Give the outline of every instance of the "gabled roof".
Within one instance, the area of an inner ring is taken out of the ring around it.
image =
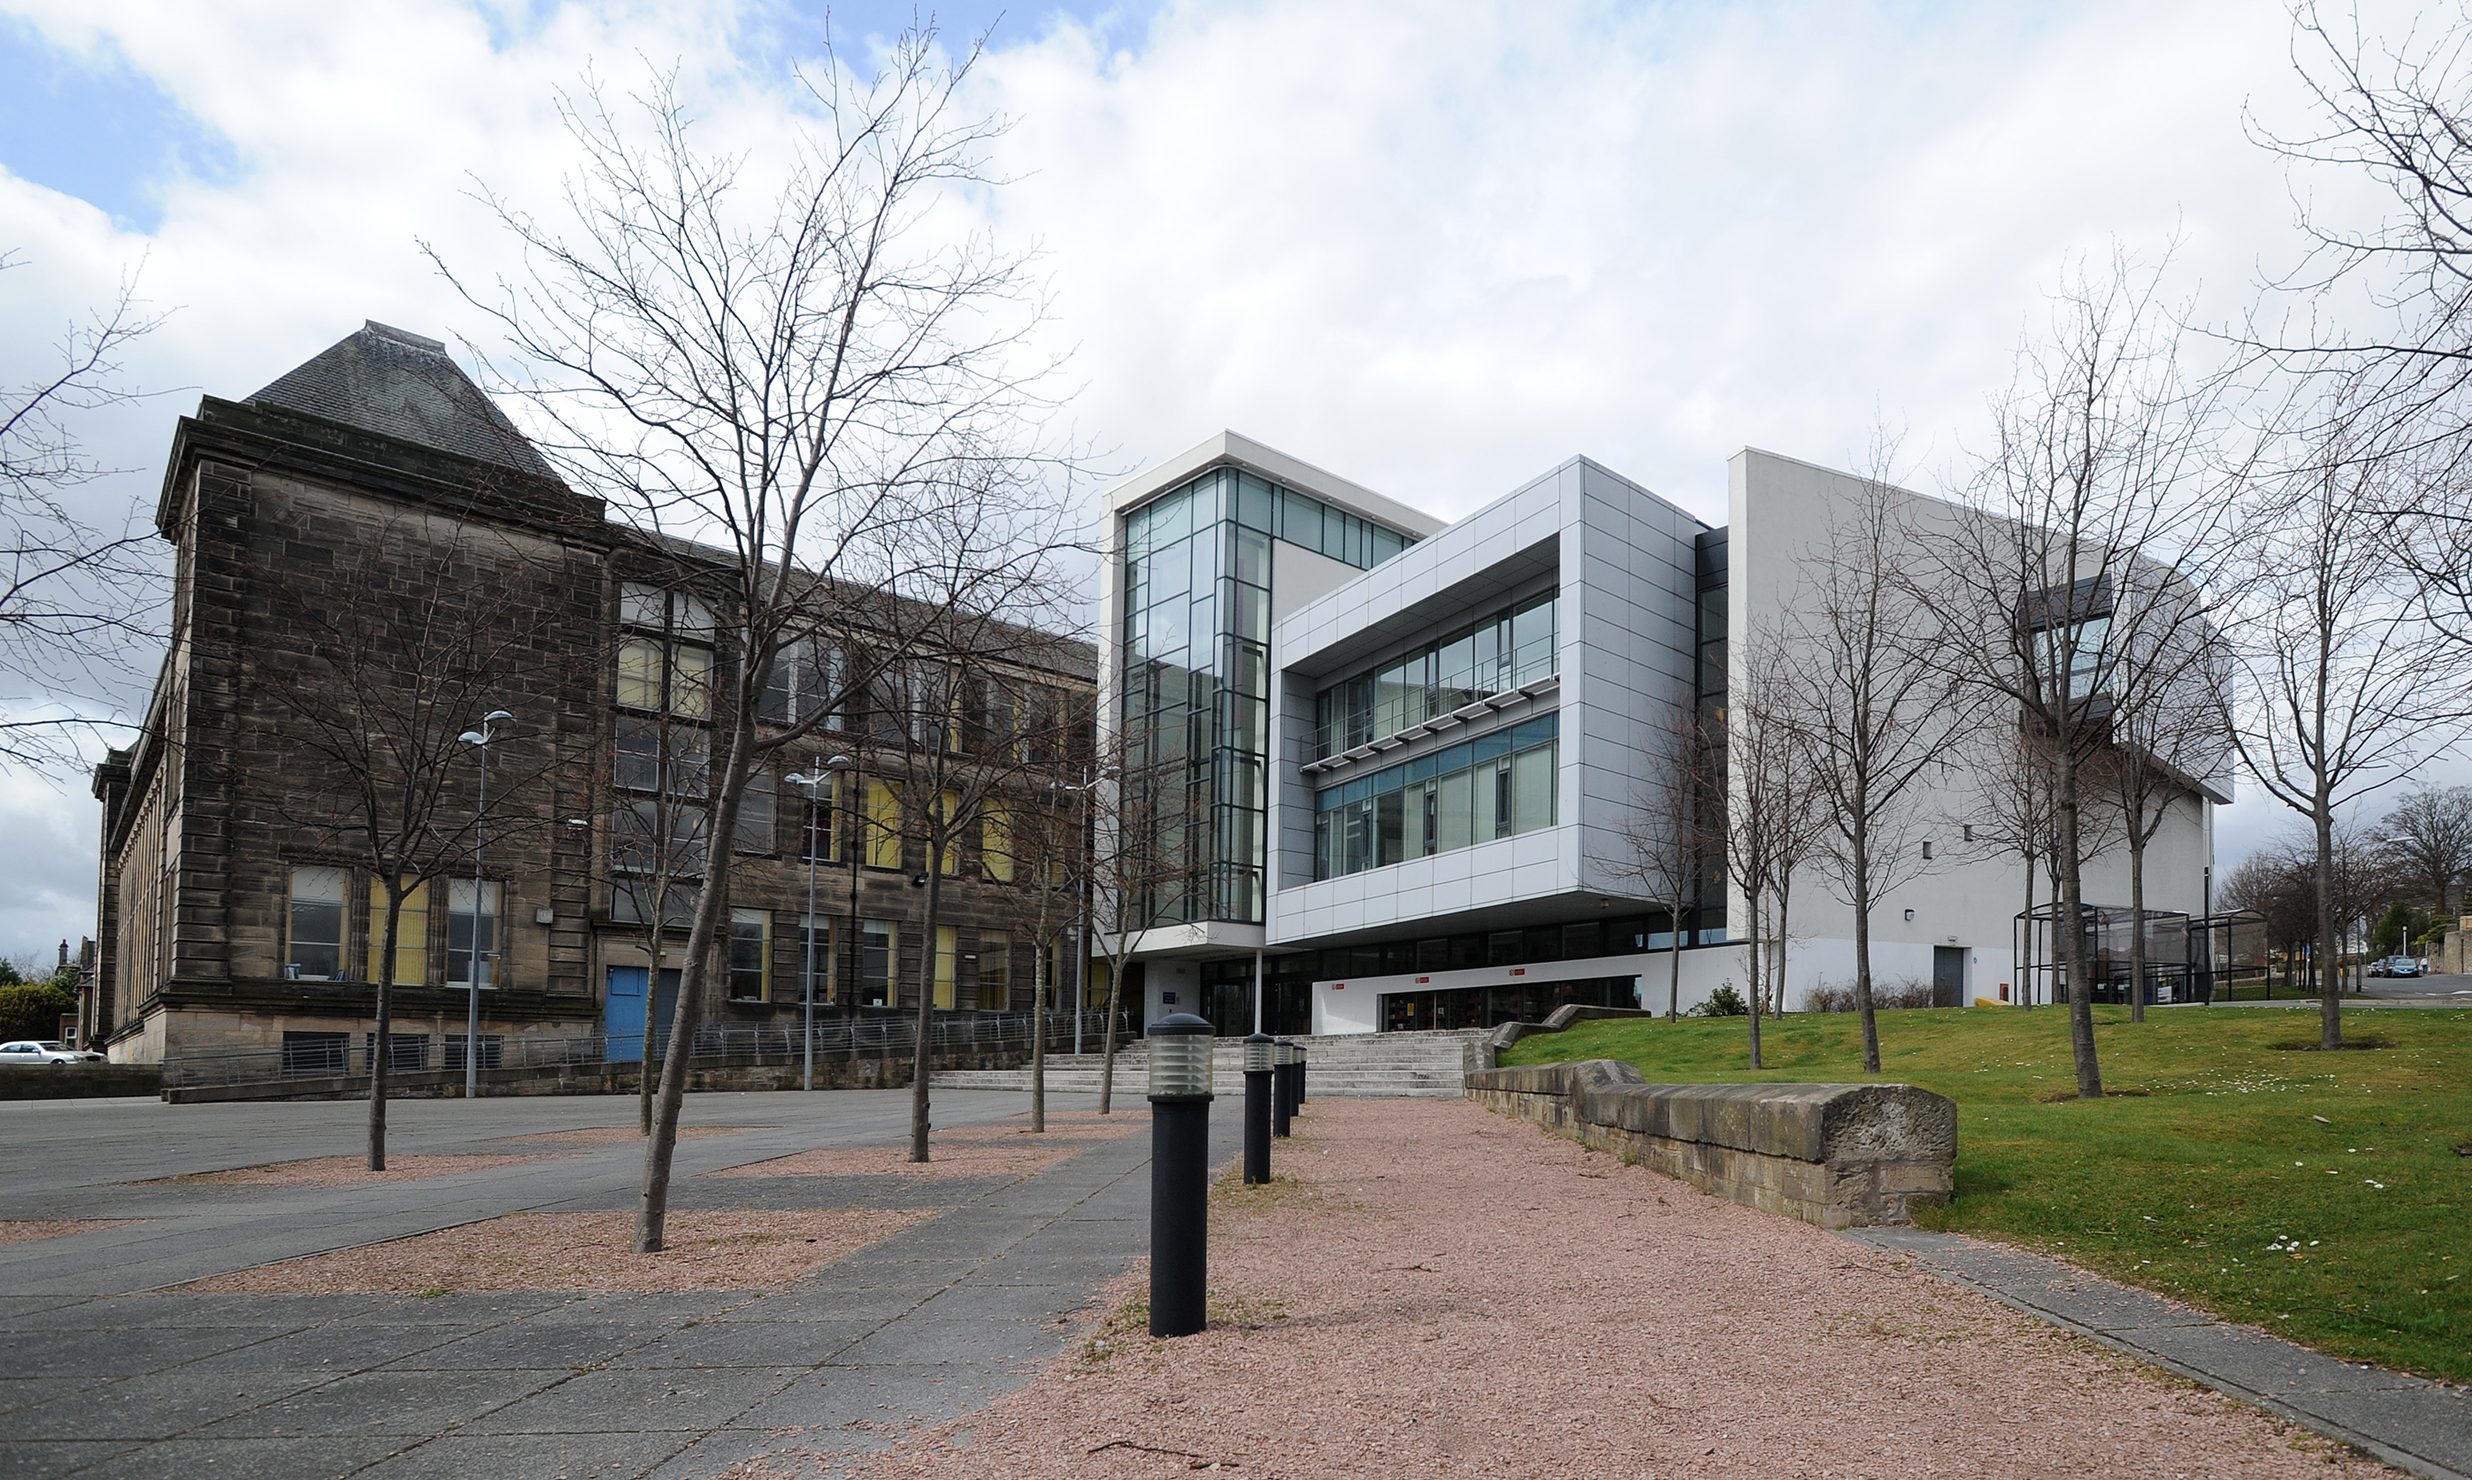
[[[442,342],[369,320],[364,327],[257,391],[250,399],[395,439],[541,478],[556,478],[547,461],[447,354]]]

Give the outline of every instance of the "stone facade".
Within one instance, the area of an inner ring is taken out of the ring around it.
[[[1737,1202],[1831,1228],[1908,1223],[1915,1208],[1945,1202],[1951,1192],[1957,1116],[1952,1100],[1911,1086],[1892,1084],[1650,1085],[1627,1063],[1592,1061],[1476,1071],[1468,1075],[1468,1095],[1489,1108],[1536,1124]]]
[[[355,827],[354,785],[313,732],[354,716],[363,684],[412,683],[428,633],[457,624],[494,634],[492,687],[442,699],[434,879],[395,973],[397,1064],[435,1069],[460,1053],[469,989],[452,971],[451,909],[468,911],[477,768],[453,735],[494,707],[517,715],[494,740],[484,874],[502,901],[481,1030],[486,1042],[601,1033],[611,972],[649,965],[651,940],[614,892],[617,824],[621,592],[693,586],[720,554],[638,535],[558,480],[433,342],[373,324],[243,403],[208,397],[178,426],[167,461],[156,526],[175,551],[170,641],[141,738],[94,772],[103,815],[98,963],[80,1012],[86,1040],[119,1061],[155,1063],[240,1050],[282,1054],[303,1035],[345,1033],[358,1068],[369,1041],[384,893]],[[803,797],[780,776],[811,764],[804,747],[764,764],[779,807],[732,850],[731,906],[766,920],[767,970],[737,999],[719,970],[708,1023],[788,1028],[801,1008],[800,926],[807,899]],[[941,916],[965,959],[1003,933],[1008,967],[980,966],[955,991],[957,1007],[1026,1008],[1032,978],[1023,883],[996,883],[971,853],[943,886]],[[923,843],[906,836],[895,868],[820,864],[815,910],[842,961],[853,886],[860,919],[915,920]],[[303,868],[343,877],[334,969],[303,972],[293,891]],[[1089,649],[1057,642],[1008,679],[1053,691],[1065,713],[1092,687]],[[912,1001],[927,940],[901,929],[890,1010]],[[851,859],[862,819],[838,809],[834,859]],[[706,641],[715,678],[736,662],[721,619]],[[868,755],[861,738],[826,730],[812,749]],[[686,943],[675,929],[664,954],[674,971]]]

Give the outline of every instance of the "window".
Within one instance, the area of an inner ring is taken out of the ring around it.
[[[1928,861],[1933,858],[1933,844],[1929,841],[1921,842],[1920,855],[1923,860]]]
[[[821,1002],[837,1001],[835,969],[838,958],[835,948],[833,924],[829,917],[806,916],[802,918],[799,934],[801,954],[799,987],[802,1001],[806,999],[811,983],[814,1000]]]
[[[1315,795],[1315,878],[1330,878],[1556,825],[1558,715],[1548,713],[1323,789]]]
[[[388,980],[397,985],[421,985],[427,983],[428,921],[428,888],[425,883],[405,885],[400,902],[397,952],[391,977],[382,976],[386,925],[387,893],[383,879],[372,878],[369,883],[368,981]]]
[[[979,935],[977,966],[977,1004],[981,1010],[1006,1010],[1010,1007],[1011,945],[1009,934],[983,930]]]
[[[750,774],[734,827],[733,845],[736,852],[770,854],[775,850],[776,804],[776,783],[770,771],[758,769]]]
[[[1973,824],[1964,824],[1962,828],[1962,840],[1969,843],[1975,841]]]
[[[770,913],[762,910],[732,909],[730,919],[727,952],[729,995],[732,1000],[770,1001]]]
[[[1322,688],[1316,696],[1316,755],[1333,755],[1448,715],[1485,696],[1530,684],[1556,673],[1557,591],[1546,591],[1371,669]],[[1235,667],[1240,692],[1249,680],[1241,653]]]
[[[396,1072],[417,1072],[428,1069],[430,1039],[426,1033],[390,1033],[389,1038],[388,1068]],[[365,1061],[374,1057],[376,1042],[375,1032],[363,1033],[363,1056]]]
[[[944,836],[945,844],[938,870],[946,877],[957,877],[960,871],[959,842],[955,828],[961,809],[960,799],[955,791],[945,790],[938,793],[936,804],[937,810],[936,824]]]
[[[447,932],[447,982],[451,985],[472,985],[475,884],[471,880],[450,881]],[[497,937],[501,886],[492,880],[483,886],[478,920],[481,968],[479,985],[484,988],[494,987],[500,958]]]
[[[987,880],[1010,884],[1015,878],[1014,842],[1010,811],[1004,802],[992,800],[982,804],[980,815],[980,853],[983,875]]]
[[[861,927],[860,958],[860,994],[866,1006],[885,1006],[891,999],[892,977],[898,954],[898,926],[895,922],[880,920],[864,920]]]
[[[700,876],[707,860],[707,809],[699,803],[651,798],[622,799],[614,811],[612,833],[612,868],[617,873],[648,875],[666,872],[676,879]]]
[[[621,714],[617,717],[613,773],[613,784],[623,789],[644,791],[667,790],[677,795],[696,796],[706,791],[708,735],[705,729],[652,716]]]
[[[291,870],[286,976],[297,979],[332,980],[341,977],[346,911],[346,873],[339,868],[308,867]]]
[[[810,791],[810,799],[805,803],[800,854],[801,861],[838,861],[840,857],[837,822],[838,801],[844,784],[843,778],[834,776],[829,787]]]
[[[767,670],[759,699],[758,718],[769,723],[786,726],[813,722],[838,729],[843,726],[836,705],[843,670],[838,647],[817,638],[799,638],[784,644]]]
[[[956,1007],[958,942],[958,928],[951,926],[938,926],[936,932],[934,974],[934,1006],[942,1011]]]
[[[902,865],[901,807],[898,789],[893,783],[871,778],[867,784],[867,802],[865,862],[869,867],[898,870]]]
[[[711,679],[713,623],[708,606],[694,596],[629,582],[621,587],[620,620],[627,629],[618,651],[616,697],[620,706],[696,719],[708,718]]]

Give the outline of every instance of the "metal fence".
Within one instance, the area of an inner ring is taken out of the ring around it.
[[[166,1087],[265,1082],[299,1078],[366,1076],[377,1048],[373,1031],[288,1032],[279,1048],[190,1052],[165,1060]],[[633,1068],[649,1054],[657,1062],[667,1049],[669,1034],[657,1031],[649,1036],[588,1033],[522,1037],[483,1034],[479,1046],[479,1067],[491,1070]],[[886,1012],[820,1017],[813,1027],[816,1060],[906,1058],[915,1055],[918,1027],[914,1016]],[[805,1058],[799,1027],[701,1026],[690,1039],[690,1063],[699,1067],[800,1064]],[[929,1026],[931,1056],[1015,1053],[1027,1058],[1032,1047],[1033,1019],[1027,1013],[939,1013]],[[391,1034],[390,1073],[463,1072],[467,1046],[465,1034]],[[1052,1053],[1071,1051],[1078,1035],[1094,1051],[1104,1038],[1106,1013],[1050,1013],[1046,1021],[1047,1049]],[[1132,1036],[1129,1017],[1118,1015],[1119,1042]]]

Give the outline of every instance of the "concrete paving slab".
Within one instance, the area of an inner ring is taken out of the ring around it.
[[[32,1440],[161,1440],[193,1431],[334,1381],[337,1373],[269,1368],[255,1371],[201,1371],[186,1366],[110,1383],[81,1400],[60,1402],[18,1412],[7,1423],[12,1435]]]
[[[722,1426],[784,1388],[805,1368],[607,1369],[574,1375],[472,1423],[468,1431],[478,1434],[595,1434],[635,1431],[708,1430]]]
[[[43,1480],[83,1472],[98,1476],[109,1473],[101,1466],[132,1451],[136,1446],[125,1442],[41,1442],[0,1440],[0,1476],[10,1480]]]
[[[547,1369],[578,1371],[593,1367],[658,1338],[666,1328],[655,1322],[594,1321],[544,1323],[542,1317],[499,1326],[402,1354],[385,1365],[391,1370],[457,1371]]]
[[[294,1438],[176,1439],[128,1451],[84,1472],[97,1477],[107,1474],[114,1480],[192,1480],[196,1477],[225,1477],[229,1480],[339,1480],[401,1447],[402,1439],[326,1435]]]
[[[652,1471],[645,1480],[706,1480],[749,1461],[764,1462],[774,1474],[784,1465],[800,1476],[845,1474],[844,1467],[890,1447],[892,1441],[886,1436],[855,1429],[759,1432],[731,1429],[714,1432]]]
[[[355,1480],[472,1480],[476,1477],[556,1476],[563,1480],[631,1480],[683,1450],[700,1433],[688,1432],[638,1432],[598,1435],[507,1435],[447,1434],[403,1451],[355,1473]]]
[[[265,1369],[322,1371],[329,1378],[385,1365],[469,1335],[475,1328],[430,1324],[407,1325],[342,1321],[312,1327],[210,1355],[176,1369],[183,1372],[247,1372]]]
[[[1088,1285],[1059,1283],[997,1285],[972,1283],[943,1290],[917,1308],[920,1319],[932,1321],[950,1319],[991,1319],[1051,1323],[1089,1304],[1092,1297]]]
[[[889,1324],[856,1344],[838,1359],[838,1365],[966,1365],[1016,1369],[1045,1360],[1063,1347],[1063,1333],[1051,1323],[981,1318],[930,1319],[919,1315]]]
[[[348,1376],[225,1420],[204,1430],[198,1437],[290,1437],[324,1435],[403,1436],[422,1440],[522,1400],[574,1375],[569,1370],[541,1371],[378,1371]]]
[[[98,1396],[104,1386],[88,1379],[60,1377],[56,1378],[21,1378],[0,1380],[0,1416],[22,1408],[35,1407],[74,1399],[81,1400]],[[8,1431],[10,1426],[0,1423],[0,1431]]]
[[[736,1416],[730,1428],[784,1433],[787,1448],[818,1434],[860,1424],[882,1426],[941,1421],[976,1410],[1017,1383],[1006,1374],[963,1365],[929,1364],[852,1366],[834,1364],[802,1376],[765,1401]]]
[[[829,1321],[747,1321],[704,1323],[674,1331],[629,1350],[607,1363],[614,1368],[714,1367],[743,1366],[754,1367],[809,1368],[831,1361],[876,1330],[883,1323],[853,1320]]]
[[[143,1340],[135,1340],[123,1329],[56,1326],[13,1332],[0,1346],[0,1378],[35,1377],[125,1378],[159,1370],[211,1354],[267,1340],[296,1328],[244,1326],[170,1328],[146,1333]]]
[[[811,1280],[780,1294],[708,1317],[716,1324],[744,1321],[857,1321],[876,1325],[909,1312],[949,1285],[918,1281],[861,1284]]]

